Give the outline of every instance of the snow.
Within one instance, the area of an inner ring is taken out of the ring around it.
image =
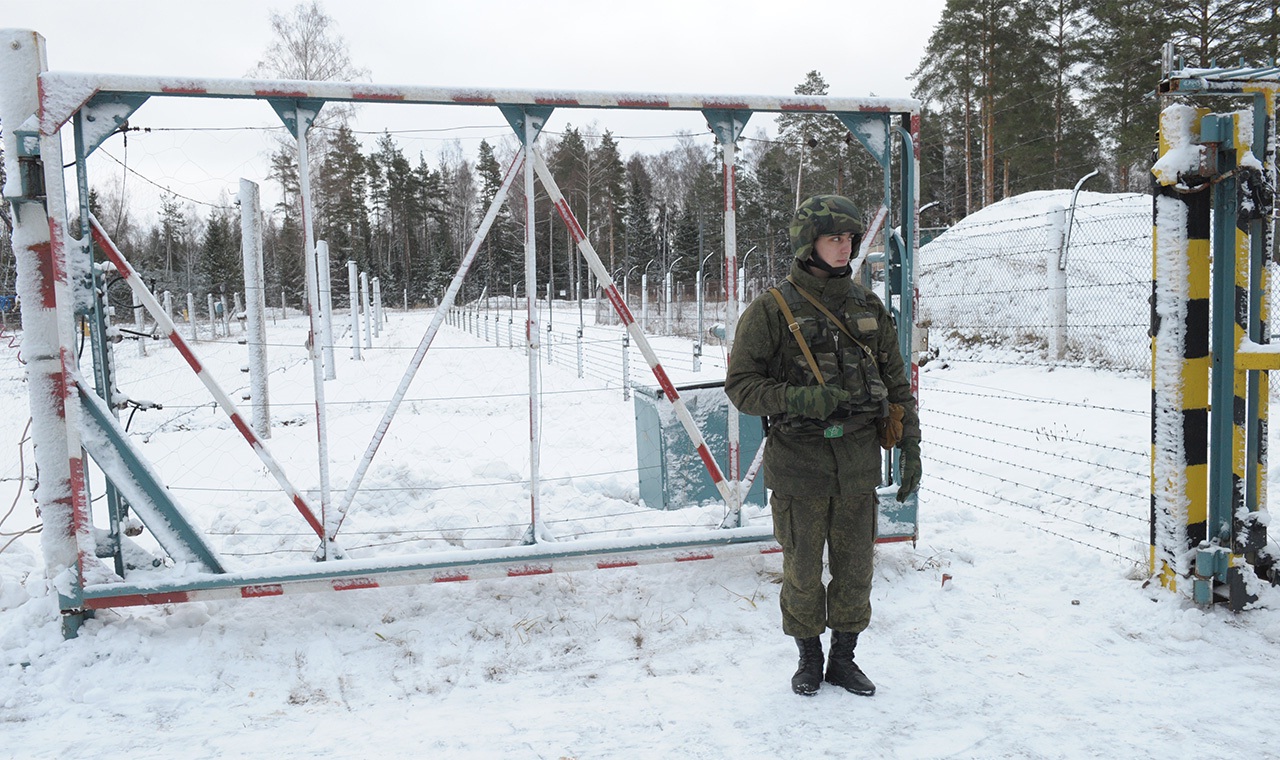
[[[1264,756],[1277,745],[1260,707],[1280,703],[1274,663],[1280,642],[1280,595],[1268,587],[1254,610],[1202,609],[1146,580],[1150,383],[1145,377],[1086,369],[969,362],[946,346],[920,375],[925,467],[919,542],[878,546],[872,625],[859,642],[858,661],[880,689],[871,700],[826,688],[809,700],[790,693],[796,649],[780,628],[777,555],[238,601],[210,601],[104,611],[63,642],[54,597],[46,593],[39,536],[23,536],[0,554],[0,756],[161,758],[282,757],[787,757],[799,755],[894,758]],[[518,543],[529,521],[528,359],[448,324],[439,332],[338,536],[357,562],[385,563],[433,552],[499,552]],[[147,357],[116,351],[121,390],[165,405],[133,416],[128,432],[235,573],[306,566],[317,541],[174,349],[152,343]],[[716,528],[724,507],[653,510],[638,505],[634,410],[611,369],[579,379],[571,361],[541,366],[543,520],[560,539],[601,547],[642,536],[677,536]],[[337,334],[337,379],[327,383],[332,474],[339,489],[354,469],[432,314],[394,310],[378,341],[357,365]],[[305,318],[268,319],[273,431],[267,447],[312,500],[318,484]],[[19,453],[26,406],[0,407],[0,487],[17,497],[5,533],[36,522]],[[194,344],[208,370],[234,398],[246,387],[244,347],[231,337]],[[660,337],[654,346],[676,385],[718,379],[724,362],[710,347],[694,374],[688,341]],[[0,393],[19,399],[27,390],[14,352],[0,345]],[[592,328],[603,336],[595,356],[619,354],[620,328]],[[554,315],[557,327],[575,330],[577,309]],[[767,513],[747,508],[748,525],[767,525]],[[544,348],[568,356],[573,346],[547,342]]]

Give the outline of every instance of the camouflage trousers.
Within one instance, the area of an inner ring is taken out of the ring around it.
[[[829,629],[858,634],[868,626],[871,614],[870,594],[873,575],[873,557],[878,505],[874,493],[853,497],[832,497],[810,498],[785,496],[774,493],[770,500],[776,538],[783,548],[783,581],[780,596],[784,634],[802,639],[817,636]],[[823,585],[824,548],[827,552],[831,583]]]

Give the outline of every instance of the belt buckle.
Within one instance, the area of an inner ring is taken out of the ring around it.
[[[844,431],[843,425],[839,423],[835,423],[824,429],[824,438],[829,439],[839,438],[843,437]]]

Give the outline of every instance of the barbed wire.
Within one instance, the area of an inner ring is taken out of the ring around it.
[[[1013,521],[1048,534],[1121,559],[1128,562],[1137,564],[1133,558],[1083,541],[1077,538],[1022,520],[1017,519],[950,494],[937,491],[923,486],[921,490],[934,496],[938,496],[975,509],[982,511],[1000,518]],[[1115,537],[1125,540],[1124,535]],[[1137,540],[1131,538],[1127,540]]]
[[[929,449],[940,448],[957,453],[1016,468],[1022,471],[1032,472],[1102,490],[1106,490],[1125,497],[1136,499],[1142,499],[1146,497],[1142,494],[1136,494],[1128,492],[1061,474],[1038,469],[1025,464],[999,459],[974,452],[950,446],[931,440],[927,445]],[[1041,489],[1019,483],[1014,483],[1037,491]],[[1129,514],[1116,511],[1116,514],[1128,517],[1133,517]],[[1105,511],[1114,511],[1104,507],[1093,505]],[[993,478],[997,477],[988,473],[981,473]],[[968,469],[963,467],[950,463],[960,469]],[[1046,491],[1041,492],[1056,495]]]
[[[1028,396],[1015,396],[987,394],[934,387],[929,392],[936,393],[947,393],[982,398],[996,399],[1041,404],[1093,409],[1142,416],[1149,416],[1149,410],[1136,410],[1104,406],[1080,402],[1066,401]]]
[[[983,424],[994,427],[1026,433],[1039,437],[1051,435],[1047,432],[1014,426],[937,409],[930,409],[929,414],[950,417]],[[1148,456],[1143,452],[1136,452],[1104,444],[1063,435],[1051,434],[1052,439],[1073,442],[1134,456]]]
[[[968,437],[986,442],[993,443],[1024,451],[1031,451],[1045,456],[1078,462],[1094,467],[1106,469],[1122,474],[1145,477],[1148,473],[1131,470],[1089,460],[1057,452],[1052,452],[1021,444],[978,435],[967,431],[956,430],[931,424],[927,424],[922,420],[927,429]],[[931,438],[930,446],[934,445]]]

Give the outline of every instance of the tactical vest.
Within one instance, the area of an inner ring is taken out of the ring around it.
[[[879,326],[878,313],[855,284],[839,309],[829,307],[833,315],[842,319],[844,326],[857,341],[853,341],[803,297],[791,282],[783,281],[777,286],[795,319],[826,384],[840,387],[850,394],[850,399],[839,406],[829,419],[822,421],[783,413],[769,417],[770,428],[785,432],[821,435],[832,423],[859,422],[869,424],[884,413],[888,392],[879,372],[877,350]],[[808,386],[820,384],[798,342],[789,330],[784,329],[782,350],[784,379],[791,385]]]

